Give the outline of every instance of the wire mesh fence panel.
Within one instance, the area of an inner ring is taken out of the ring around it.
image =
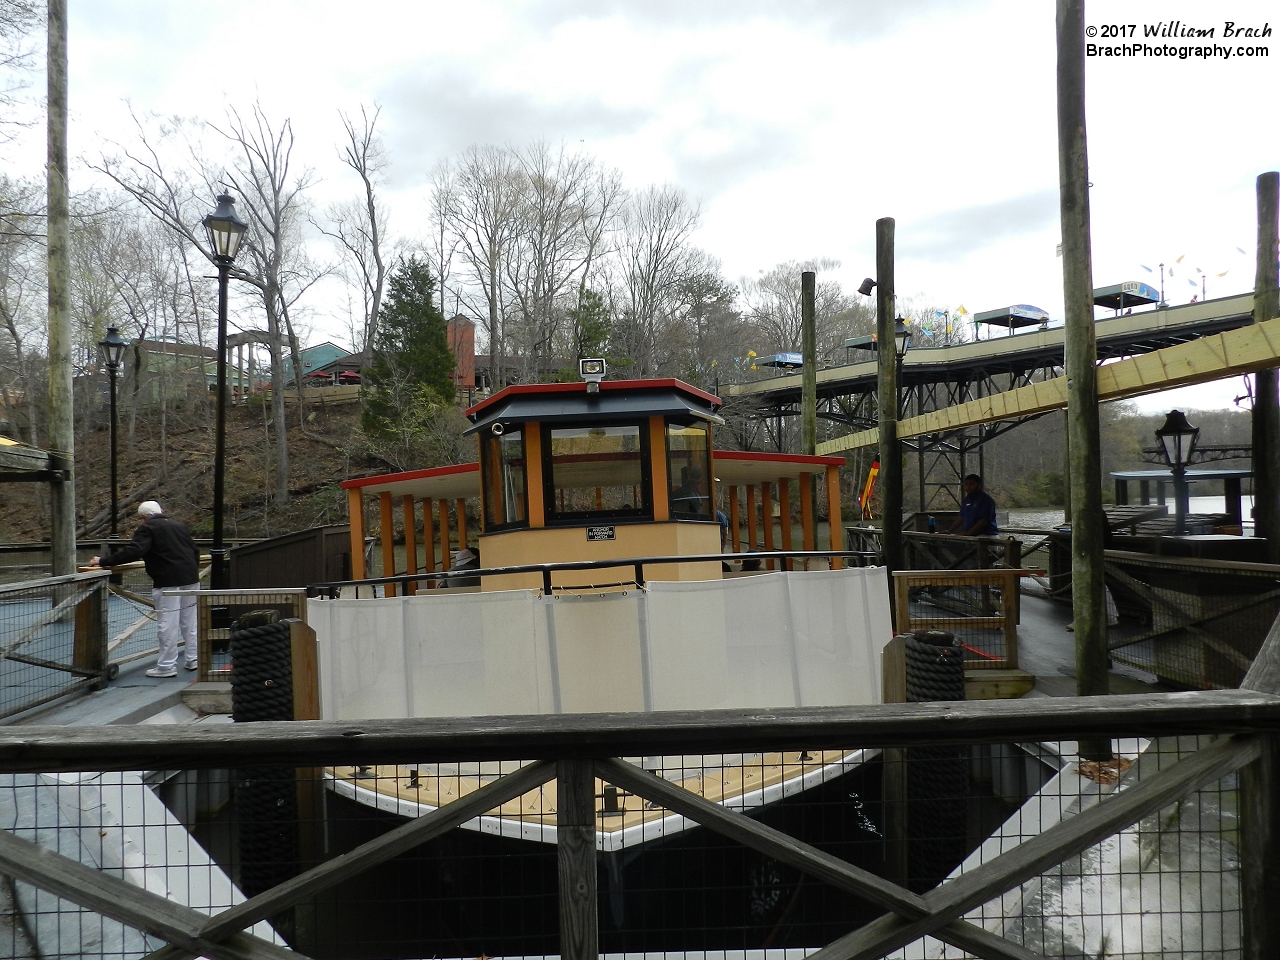
[[[950,632],[963,650],[966,665],[969,669],[1017,667],[1018,590],[1021,570],[960,570],[894,571],[894,579],[897,598],[896,627],[899,633],[925,630]]]
[[[1106,556],[1107,585],[1119,617],[1108,633],[1112,659],[1151,672],[1167,682],[1194,688],[1237,688],[1280,611],[1280,568],[1269,565],[1157,557],[1109,551]]]
[[[1017,885],[965,915],[965,919],[1045,957],[1098,957],[1228,958],[1241,956],[1242,927],[1237,774],[1233,773],[1142,818],[1099,843],[1085,847],[1029,881]],[[950,883],[1012,849],[1093,808],[1104,807],[1210,742],[1210,737],[1117,741],[1115,758],[1108,762],[1081,761],[1072,754],[1074,743],[1019,745],[1046,752],[1064,763],[971,853],[946,881]],[[974,955],[928,936],[891,956],[905,958],[962,958]],[[975,773],[986,768],[990,757],[976,758]]]
[[[105,667],[106,576],[87,574],[10,584],[0,586],[0,716],[11,715],[102,681]]]

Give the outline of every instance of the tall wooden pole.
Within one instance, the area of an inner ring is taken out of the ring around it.
[[[802,324],[802,453],[811,456],[816,455],[817,433],[816,404],[816,329],[815,306],[816,274],[812,271],[803,271],[801,276]]]
[[[1280,563],[1280,403],[1277,368],[1257,371],[1252,421],[1252,447],[1255,535],[1265,539],[1269,563]],[[1257,177],[1258,242],[1254,302],[1254,322],[1259,323],[1280,315],[1280,278],[1277,271],[1280,174],[1272,170]]]
[[[903,561],[902,524],[903,501],[901,445],[897,435],[899,395],[894,333],[895,329],[894,254],[895,222],[893,218],[883,218],[876,221],[877,318],[877,336],[879,447],[880,469],[878,480],[880,486],[882,515],[882,547],[884,563],[890,571],[901,569]]]
[[[1061,229],[1063,253],[1068,433],[1071,455],[1070,468],[1072,587],[1078,696],[1109,693],[1103,570],[1104,522],[1101,497],[1100,438],[1097,408],[1096,345],[1093,310],[1085,105],[1084,0],[1057,0],[1057,109],[1059,152]]]
[[[76,569],[75,534],[74,433],[74,406],[71,356],[72,342],[69,302],[69,201],[67,147],[67,25],[66,0],[49,0],[47,16],[47,143],[48,385],[49,437],[52,469],[62,471],[62,481],[51,483],[51,571],[54,576],[73,574]]]

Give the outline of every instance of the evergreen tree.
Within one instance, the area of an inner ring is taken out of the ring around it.
[[[413,257],[401,262],[389,279],[387,291],[381,307],[372,364],[365,376],[363,427],[369,438],[389,442],[397,449],[391,457],[405,467],[425,459],[435,459],[423,442],[436,433],[436,421],[452,406],[455,390],[451,375],[456,364],[447,339],[447,322],[434,302],[435,280],[425,262]]]

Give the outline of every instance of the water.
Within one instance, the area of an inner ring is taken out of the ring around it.
[[[1007,511],[1009,518],[1007,526],[1012,528],[1041,530],[1052,529],[1063,523],[1064,513],[1063,508],[1031,507],[1029,508],[1011,508]],[[1227,512],[1224,496],[1191,496],[1189,500],[1189,514],[1219,514]],[[1241,497],[1241,507],[1247,534],[1253,532],[1250,521],[1253,507],[1253,498],[1249,494]],[[1167,504],[1172,515],[1173,503],[1171,498]]]

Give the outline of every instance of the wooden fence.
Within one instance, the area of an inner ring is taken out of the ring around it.
[[[18,773],[152,769],[180,770],[274,764],[295,768],[341,765],[522,759],[534,762],[211,917],[5,832],[0,832],[0,872],[168,942],[151,956],[157,960],[198,956],[263,960],[298,955],[245,932],[248,927],[552,780],[557,781],[560,954],[567,960],[594,960],[598,955],[594,785],[596,777],[879,907],[884,913],[812,954],[820,960],[881,957],[928,934],[980,957],[1024,960],[1037,954],[963,917],[970,911],[1235,771],[1242,771],[1240,846],[1246,960],[1280,955],[1280,925],[1270,900],[1280,881],[1280,697],[1254,689],[1170,694],[751,711],[727,711],[335,722],[268,722],[227,726],[8,727],[0,731],[0,772]],[[936,747],[940,745],[1217,734],[1209,745],[1105,798],[926,893],[915,892],[624,762],[621,757],[772,750]]]

